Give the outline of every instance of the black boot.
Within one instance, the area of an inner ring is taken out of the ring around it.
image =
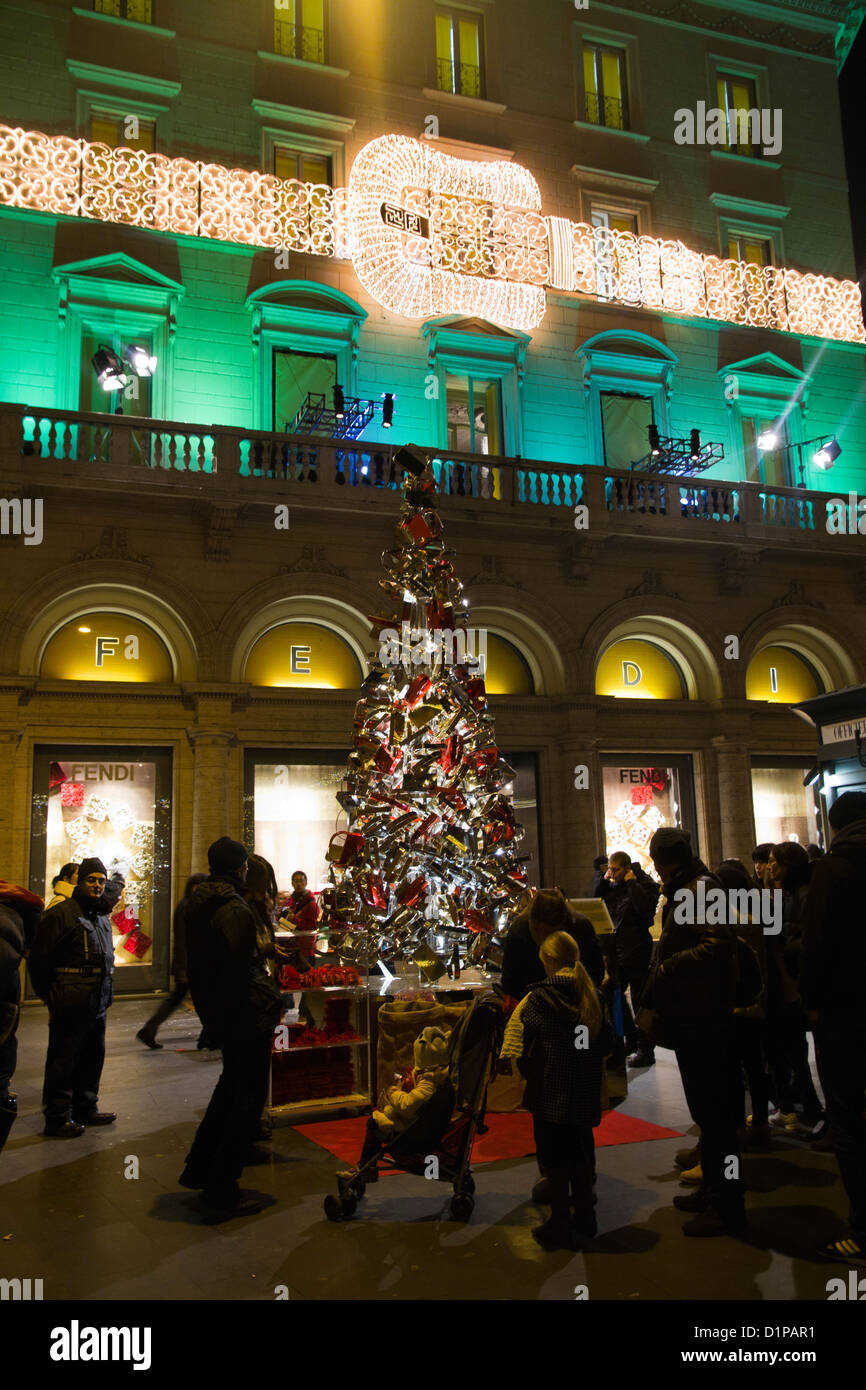
[[[17,1100],[11,1097],[4,1102],[0,1103],[0,1151],[2,1151],[12,1126],[17,1116]]]
[[[593,1171],[591,1163],[585,1163],[572,1168],[569,1173],[573,1208],[573,1227],[578,1236],[591,1239],[597,1235],[597,1220],[594,1208],[595,1202],[593,1190]]]
[[[566,1168],[550,1168],[546,1173],[550,1186],[551,1212],[550,1220],[532,1231],[535,1240],[546,1249],[576,1249],[576,1238],[572,1228],[569,1201],[569,1190],[570,1170]]]

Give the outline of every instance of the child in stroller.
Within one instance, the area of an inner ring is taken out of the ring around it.
[[[455,1220],[468,1221],[474,1207],[474,1185],[470,1164],[472,1143],[476,1132],[483,1132],[487,1087],[501,1044],[504,1024],[501,1002],[491,990],[478,994],[456,1028],[449,1033],[430,1026],[416,1039],[414,1050],[413,1090],[407,1092],[395,1087],[389,1090],[383,1110],[375,1110],[368,1120],[366,1137],[358,1166],[338,1175],[339,1196],[327,1195],[323,1209],[330,1220],[345,1219],[353,1215],[368,1183],[378,1181],[379,1167],[389,1167],[453,1183],[450,1213]]]

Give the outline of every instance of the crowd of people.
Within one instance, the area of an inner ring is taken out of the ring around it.
[[[741,1150],[768,1148],[776,1129],[833,1150],[850,1206],[849,1231],[819,1251],[826,1257],[866,1265],[866,1023],[860,995],[866,964],[866,793],[847,792],[835,801],[828,814],[833,837],[827,854],[789,842],[755,847],[752,872],[738,859],[724,859],[711,874],[681,828],[661,827],[648,844],[656,879],[622,851],[596,858],[587,896],[602,899],[614,931],[598,937],[588,919],[573,911],[560,889],[534,891],[507,930],[503,947],[501,991],[508,1018],[501,1056],[516,1060],[526,1080],[525,1104],[533,1116],[539,1174],[532,1200],[551,1207],[551,1217],[533,1233],[545,1248],[576,1248],[596,1234],[594,1129],[601,1120],[605,1060],[624,1039],[633,1070],[654,1066],[657,1047],[673,1050],[699,1142],[676,1156],[684,1183],[695,1190],[674,1197],[687,1236],[741,1235],[748,1228]],[[273,1035],[281,1014],[277,967],[280,956],[303,970],[310,962],[277,943],[277,921],[298,931],[313,928],[320,912],[302,871],[293,874],[291,895],[280,894],[271,864],[224,836],[208,848],[209,874],[192,874],[174,916],[173,990],[136,1035],[146,1047],[158,1050],[157,1030],[189,994],[203,1027],[199,1045],[222,1050],[222,1070],[178,1182],[200,1192],[205,1210],[217,1220],[260,1209],[240,1191],[239,1178],[262,1129]],[[26,957],[35,991],[49,1008],[49,1035],[43,1094],[46,1136],[71,1139],[117,1118],[98,1105],[114,964],[110,914],[124,886],[94,857],[60,870],[49,907],[23,887],[0,881],[0,1149],[17,1114],[11,1082],[16,1065],[21,961]],[[759,913],[681,913],[683,893],[697,898],[709,888],[727,890],[729,898],[763,888],[781,895],[782,922],[769,928]],[[812,1032],[823,1104],[813,1082],[807,1041]]]
[[[502,1056],[517,1057],[528,1082],[526,1104],[533,1111],[540,1176],[532,1200],[551,1203],[551,1219],[533,1232],[543,1246],[577,1248],[596,1231],[585,1190],[599,1095],[596,1059],[603,1046],[598,1001],[614,1028],[637,1047],[627,1061],[632,1068],[653,1066],[657,1046],[673,1050],[690,1113],[700,1132],[696,1146],[675,1156],[684,1184],[695,1189],[674,1197],[674,1206],[688,1216],[682,1231],[688,1236],[742,1235],[748,1227],[741,1150],[769,1148],[775,1128],[835,1153],[849,1204],[849,1230],[816,1252],[826,1258],[866,1266],[866,1021],[859,992],[866,967],[866,793],[846,792],[835,801],[828,814],[833,839],[827,853],[792,842],[756,846],[751,874],[740,860],[725,859],[713,874],[694,853],[687,830],[658,828],[648,846],[658,884],[624,853],[596,857],[588,894],[605,902],[613,927],[602,958],[590,922],[572,911],[561,892],[539,893],[506,937],[501,984],[511,1013]],[[760,911],[694,912],[710,889],[721,889],[727,902],[760,904],[763,889],[781,895],[782,920],[763,921]],[[819,1098],[810,1069],[808,1033],[812,1033],[824,1104]],[[574,1035],[582,1023],[591,1045],[578,1047]],[[681,911],[685,895],[692,897],[692,911]]]

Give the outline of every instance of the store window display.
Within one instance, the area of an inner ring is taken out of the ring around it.
[[[86,749],[37,754],[34,765],[34,818],[30,885],[49,901],[54,879],[59,886],[61,871],[92,857],[104,862],[109,878],[119,873],[125,881],[124,891],[110,912],[115,966],[123,971],[145,966],[148,976],[135,971],[139,985],[161,983],[149,972],[167,962],[170,819],[170,754],[155,749],[151,757],[130,755],[130,749]]]
[[[602,763],[606,843],[609,852],[624,851],[648,873],[654,873],[647,846],[654,832],[664,826],[683,826],[691,832],[696,852],[693,781],[690,757],[664,755],[642,758],[633,754],[603,756]]]

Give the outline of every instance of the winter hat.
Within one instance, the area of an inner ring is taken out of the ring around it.
[[[688,863],[693,856],[693,852],[688,832],[682,828],[669,826],[656,829],[649,843],[649,853],[654,862],[670,866]]]
[[[231,872],[237,871],[248,859],[248,853],[243,845],[227,836],[223,836],[210,845],[207,853],[208,861],[212,874]]]
[[[91,857],[83,860],[79,866],[78,877],[79,884],[83,884],[87,877],[93,873],[100,873],[107,878],[108,877],[106,868],[102,860],[97,857]]]
[[[866,819],[866,793],[852,791],[844,793],[838,797],[831,807],[828,813],[828,819],[831,827],[837,831],[845,828],[857,821]]]

